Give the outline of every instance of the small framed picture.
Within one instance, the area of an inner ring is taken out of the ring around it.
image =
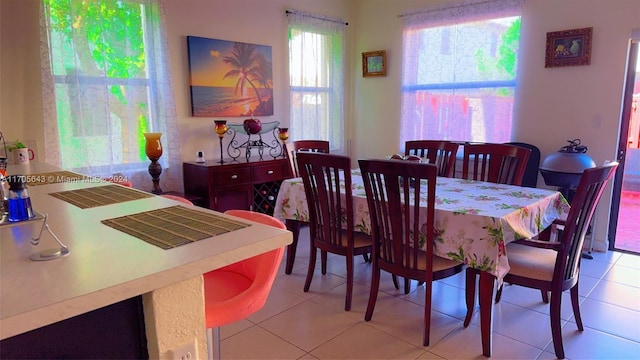
[[[367,52],[362,53],[362,57],[363,77],[373,77],[386,76],[386,50],[377,51]]]
[[[591,56],[592,28],[583,28],[579,29],[566,30],[547,33],[545,63],[545,68],[556,67],[571,66],[590,65]]]

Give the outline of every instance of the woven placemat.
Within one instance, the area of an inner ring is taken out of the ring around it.
[[[146,198],[152,197],[154,195],[118,185],[107,185],[96,187],[59,192],[48,194],[83,209],[107,205]]]
[[[187,208],[179,205],[169,207],[101,221],[103,224],[126,233],[137,238],[166,250],[221,234],[248,227],[250,224],[236,221],[217,215]]]
[[[69,182],[88,181],[94,179],[94,178],[87,176],[68,171],[59,171],[55,172],[40,173],[25,175],[27,185],[30,186],[45,185],[49,184]]]

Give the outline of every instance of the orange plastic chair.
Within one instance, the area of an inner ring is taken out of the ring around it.
[[[189,205],[193,205],[193,203],[185,198],[178,196],[167,194],[161,194],[162,197],[178,201]]]
[[[245,318],[261,309],[265,303],[273,284],[284,253],[284,247],[282,247],[221,268],[204,274],[205,313],[206,317],[207,341],[209,358],[219,359],[221,355],[220,346],[220,327]],[[286,230],[286,226],[278,219],[265,214],[244,210],[226,210],[226,214],[269,225]]]

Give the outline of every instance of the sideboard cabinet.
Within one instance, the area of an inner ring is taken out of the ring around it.
[[[183,167],[184,190],[186,194],[202,197],[203,206],[221,212],[231,209],[242,209],[251,210],[272,215],[281,181],[291,177],[291,166],[288,159],[274,159],[262,160],[251,158],[249,160],[231,161],[221,164],[214,160],[208,160],[204,163],[184,162]]]

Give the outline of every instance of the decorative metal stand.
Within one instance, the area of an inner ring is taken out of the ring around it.
[[[257,134],[249,134],[244,128],[244,124],[228,124],[228,132],[231,136],[231,140],[227,148],[227,153],[233,160],[237,160],[242,154],[241,149],[245,149],[245,155],[247,162],[256,150],[260,160],[263,160],[263,156],[266,150],[273,159],[276,159],[283,154],[283,146],[278,140],[278,121],[262,123],[261,131]],[[263,139],[262,135],[270,132],[273,136],[273,140],[267,143]],[[248,137],[244,143],[240,141],[244,136]]]
[[[55,240],[60,247],[61,248],[46,249],[32,254],[29,258],[34,261],[45,261],[64,257],[70,254],[69,248],[63,243],[61,241],[50,228],[47,222],[47,214],[41,214],[35,211],[34,212],[35,216],[32,218],[27,220],[16,222],[9,222],[5,213],[0,220],[0,226],[5,226],[9,227],[14,226],[18,226],[36,221],[42,220],[43,222],[37,237],[31,237],[31,244],[35,246],[39,245],[40,240],[45,229]]]

